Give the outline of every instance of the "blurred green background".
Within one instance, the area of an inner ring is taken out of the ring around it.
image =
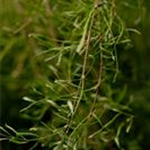
[[[45,78],[50,77],[46,64],[41,57],[36,57],[36,52],[39,48],[38,42],[36,42],[33,38],[29,36],[32,33],[37,33],[52,38],[54,37],[52,19],[53,19],[51,9],[45,2],[43,6],[44,1],[34,0],[35,1],[27,0],[26,1],[20,0],[0,0],[0,17],[1,21],[0,26],[0,50],[1,48],[0,57],[1,67],[0,71],[1,87],[1,127],[6,123],[17,129],[25,129],[33,125],[34,122],[24,119],[19,112],[26,104],[26,103],[22,101],[22,97],[26,95],[32,95],[32,92],[37,85],[41,88]],[[117,45],[120,73],[116,85],[117,88],[127,87],[126,96],[135,115],[133,125],[130,133],[124,135],[121,142],[126,150],[150,150],[150,142],[149,138],[150,134],[150,57],[150,10],[149,12],[150,5],[150,1],[146,0],[127,0],[121,1],[117,0],[116,2],[119,15],[122,17],[128,29],[137,29],[141,34],[134,30],[129,31],[130,36],[134,44],[124,47]],[[7,141],[2,143],[2,150],[19,150],[28,149],[28,147],[20,146],[9,143]],[[55,45],[55,41],[51,44]],[[51,2],[55,5],[54,1]]]

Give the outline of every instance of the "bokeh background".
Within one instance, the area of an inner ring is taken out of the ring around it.
[[[37,84],[41,88],[43,83],[43,79],[49,75],[49,72],[46,65],[42,58],[35,55],[39,47],[38,43],[28,34],[37,33],[53,38],[54,34],[53,33],[54,27],[52,19],[53,19],[51,9],[47,4],[43,5],[42,1],[36,0],[33,1],[29,0],[24,1],[22,0],[0,0],[0,17],[1,21],[0,26],[0,60],[1,66],[0,70],[1,102],[1,127],[6,123],[17,129],[25,129],[33,125],[35,123],[24,118],[19,111],[27,104],[21,100],[24,95],[32,95],[32,92]],[[150,9],[150,0],[126,0],[120,1],[116,1],[118,12],[125,23],[127,28],[137,30],[130,30],[129,32],[132,42],[132,44],[125,47],[119,46],[117,47],[120,70],[120,75],[118,78],[117,83],[118,87],[124,86],[126,90],[126,96],[129,100],[130,104],[135,116],[131,131],[131,132],[122,138],[121,144],[128,150],[150,150],[150,142],[149,138],[150,134]],[[1,143],[1,150],[19,150],[28,149],[28,147],[15,145],[6,141]],[[51,4],[55,5],[54,0]]]

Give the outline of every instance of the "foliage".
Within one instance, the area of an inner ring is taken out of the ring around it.
[[[40,145],[47,148],[56,150],[69,149],[86,149],[84,150],[93,149],[123,149],[123,147],[130,149],[140,149],[139,145],[133,139],[128,145],[123,142],[128,134],[132,125],[134,116],[130,108],[133,100],[138,94],[134,94],[134,90],[136,74],[134,73],[133,77],[126,73],[126,66],[128,59],[135,66],[135,60],[128,56],[127,51],[133,48],[131,39],[129,39],[130,35],[136,36],[140,34],[138,30],[126,27],[122,19],[118,15],[118,8],[122,7],[119,3],[114,0],[100,1],[93,2],[92,0],[87,1],[83,0],[73,1],[57,0],[49,2],[47,1],[19,1],[15,3],[11,2],[14,6],[18,4],[18,10],[12,12],[4,12],[2,30],[3,31],[1,35],[3,40],[1,46],[3,50],[0,57],[2,64],[2,80],[8,82],[13,80],[13,84],[8,88],[17,90],[16,94],[22,85],[23,87],[22,91],[26,90],[31,86],[30,92],[21,92],[20,97],[25,93],[28,95],[23,97],[26,105],[21,111],[21,117],[25,120],[31,120],[31,126],[27,129],[20,129],[16,131],[15,129],[6,124],[1,128],[2,134],[1,140],[8,140],[13,143],[20,144],[25,144],[29,143],[33,144],[30,149],[35,149]],[[10,17],[17,16],[16,20],[9,18],[7,19],[13,22],[8,22],[4,16],[8,13]],[[9,25],[17,22],[17,20],[21,21],[15,25],[15,29]],[[24,79],[19,86],[15,84],[16,80],[20,83],[20,79]],[[4,4],[5,7],[12,7],[11,5]],[[7,70],[5,64],[10,64]],[[2,82],[2,87],[5,87],[5,82]],[[16,49],[12,55],[10,51]],[[136,146],[130,146],[130,143]],[[10,37],[10,41],[6,40]],[[10,63],[12,59],[13,63]]]

